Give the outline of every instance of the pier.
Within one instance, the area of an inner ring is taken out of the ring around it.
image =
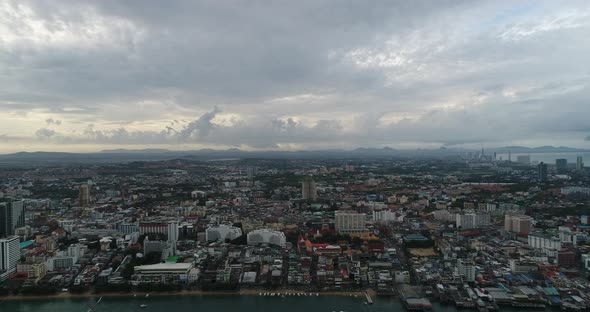
[[[363,292],[366,298],[368,304],[372,304],[374,303],[370,295],[365,291]]]

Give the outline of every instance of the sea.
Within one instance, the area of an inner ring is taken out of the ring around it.
[[[590,166],[590,153],[583,153],[567,152],[562,153],[511,153],[511,158],[514,163],[519,155],[529,155],[532,163],[538,163],[543,162],[547,164],[555,164],[555,159],[567,159],[569,164],[575,164],[578,156],[582,156],[587,166]],[[497,159],[508,160],[508,154],[497,154]]]
[[[105,298],[95,307],[94,312],[181,312],[185,311],[228,312],[335,312],[371,311],[386,312],[406,311],[399,299],[395,298],[375,298],[374,304],[364,304],[364,298],[333,296],[305,297],[288,297],[284,298],[276,297],[242,296],[196,296],[168,296],[144,298]],[[40,299],[27,301],[0,301],[0,311],[5,312],[88,312],[97,299]],[[433,312],[455,312],[459,311],[453,306],[433,303]],[[516,309],[502,308],[501,311],[516,312]],[[142,308],[142,304],[148,305]]]

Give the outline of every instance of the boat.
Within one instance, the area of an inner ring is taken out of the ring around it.
[[[149,294],[147,294],[146,293],[145,298],[148,298],[149,296]]]
[[[143,308],[145,308],[149,306],[146,304],[142,304],[138,307]]]

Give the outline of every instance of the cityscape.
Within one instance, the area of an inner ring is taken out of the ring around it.
[[[444,159],[379,158],[373,159],[282,160],[268,159],[222,159],[202,161],[183,159],[88,165],[53,165],[31,168],[3,168],[0,193],[3,202],[0,206],[1,293],[3,298],[54,297],[89,295],[98,297],[113,295],[145,296],[164,293],[213,294],[237,294],[267,297],[349,295],[370,305],[376,300],[399,300],[409,311],[431,311],[433,303],[496,312],[504,307],[542,309],[554,307],[569,311],[586,311],[590,305],[590,205],[590,175],[580,155],[573,164],[564,159],[556,159],[554,164],[531,161],[529,156],[503,160],[482,150]]]
[[[247,0],[1,0],[0,5],[0,312],[183,312],[187,311],[242,312],[451,312],[590,311],[590,0],[371,0]]]

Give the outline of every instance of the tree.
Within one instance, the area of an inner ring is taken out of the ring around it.
[[[360,249],[360,248],[362,245],[362,241],[358,236],[357,238],[356,236],[352,238],[351,247],[354,249]]]

